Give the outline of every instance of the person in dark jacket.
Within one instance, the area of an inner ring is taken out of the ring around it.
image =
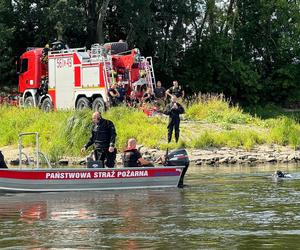
[[[128,140],[128,141],[126,150],[124,151],[123,160],[124,167],[133,167],[148,166],[152,164],[152,163],[144,159],[141,154],[136,148],[136,140],[133,138],[132,138]]]
[[[4,157],[1,151],[0,152],[0,168],[7,168],[7,166],[5,162]]]
[[[116,136],[116,132],[114,124],[110,121],[103,118],[102,117],[100,112],[96,112],[92,114],[92,118],[94,125],[92,130],[92,134],[88,142],[84,146],[81,150],[82,153],[89,147],[94,144],[94,150],[95,160],[99,160],[103,162],[108,168],[113,168],[115,164],[116,155],[115,142]]]
[[[108,89],[108,95],[110,100],[111,106],[117,106],[119,104],[119,100],[120,94],[117,89],[117,85],[115,84],[114,83],[111,87],[111,88]]]
[[[174,94],[178,99],[179,97],[183,98],[185,97],[185,93],[181,86],[177,83],[179,82],[175,80],[173,82],[173,86],[166,91],[166,95],[169,95],[167,96],[172,97]]]
[[[180,130],[179,125],[180,127],[180,114],[182,114],[184,113],[184,109],[181,104],[180,105],[177,101],[177,97],[176,96],[172,96],[171,101],[166,107],[164,111],[164,114],[169,116],[168,131],[168,143],[171,142],[173,130],[175,130],[175,139],[176,143],[178,142]]]
[[[154,95],[157,100],[164,100],[166,97],[166,91],[164,87],[162,87],[161,81],[157,81],[156,87],[154,89]]]

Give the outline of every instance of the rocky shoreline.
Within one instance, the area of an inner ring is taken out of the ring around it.
[[[262,146],[257,146],[252,149],[248,151],[242,148],[230,148],[226,147],[218,148],[194,149],[187,149],[190,159],[191,163],[196,166],[207,165],[213,166],[226,165],[252,165],[272,163],[274,164],[279,163],[296,163],[300,162],[300,150],[295,150],[289,147],[285,147],[276,145],[264,145]],[[159,150],[151,149],[149,150],[142,147],[140,151],[144,153],[144,156],[150,159],[156,159],[160,155],[164,154],[164,152]]]
[[[190,159],[191,164],[196,166],[207,165],[211,166],[230,165],[254,165],[272,163],[272,164],[281,163],[292,163],[294,164],[300,162],[300,150],[295,150],[289,147],[274,145],[260,145],[262,146],[257,146],[248,151],[242,148],[230,148],[226,147],[218,148],[194,149],[187,149]],[[139,149],[143,155],[143,157],[149,160],[154,161],[167,152],[160,150],[147,148],[140,145]],[[85,158],[79,157],[66,157],[53,164],[55,165],[78,165],[84,163]],[[18,155],[18,150],[7,146],[2,148],[1,149],[7,162],[9,163],[13,160],[17,159]],[[117,163],[121,165],[121,154],[117,154]]]

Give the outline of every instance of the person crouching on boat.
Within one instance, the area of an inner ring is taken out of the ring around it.
[[[144,159],[141,154],[136,148],[136,140],[133,138],[132,138],[128,140],[126,151],[125,149],[123,156],[123,161],[124,167],[132,167],[149,166],[153,165],[152,163]]]
[[[116,136],[116,132],[115,127],[112,121],[107,120],[102,117],[100,112],[94,112],[92,116],[92,120],[94,124],[92,131],[92,134],[88,142],[84,146],[81,150],[82,153],[89,147],[94,144],[94,150],[95,160],[101,160],[105,166],[109,168],[113,168],[115,164],[116,154],[115,142]]]
[[[7,166],[4,159],[4,156],[0,150],[0,168],[7,168]]]

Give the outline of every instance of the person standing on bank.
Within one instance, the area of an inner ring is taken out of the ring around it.
[[[179,85],[177,80],[174,80],[173,82],[173,86],[171,88],[167,89],[166,94],[167,95],[171,97],[174,95],[178,98],[180,98],[181,96],[182,100],[185,96],[185,93],[181,86]]]
[[[182,114],[185,112],[183,107],[182,106],[182,105],[177,102],[177,98],[174,94],[171,98],[171,103],[168,104],[165,109],[164,114],[169,116],[168,131],[168,143],[170,143],[171,142],[173,130],[175,130],[175,139],[176,143],[177,143],[179,139],[180,127],[179,129],[180,123],[180,114]]]
[[[157,81],[156,87],[154,89],[154,95],[157,100],[164,100],[166,97],[166,91],[164,87],[162,87],[161,81]]]
[[[81,150],[82,153],[89,147],[94,144],[94,150],[95,160],[101,160],[105,166],[109,168],[113,168],[115,164],[116,155],[115,142],[116,136],[116,132],[114,124],[109,120],[103,119],[100,112],[94,112],[92,116],[92,120],[94,124],[92,131],[92,134],[88,142],[84,146]]]

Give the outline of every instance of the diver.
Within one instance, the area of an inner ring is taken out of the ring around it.
[[[287,173],[284,173],[280,170],[279,170],[275,171],[275,172],[272,176],[275,178],[291,178],[292,176],[291,175]]]

